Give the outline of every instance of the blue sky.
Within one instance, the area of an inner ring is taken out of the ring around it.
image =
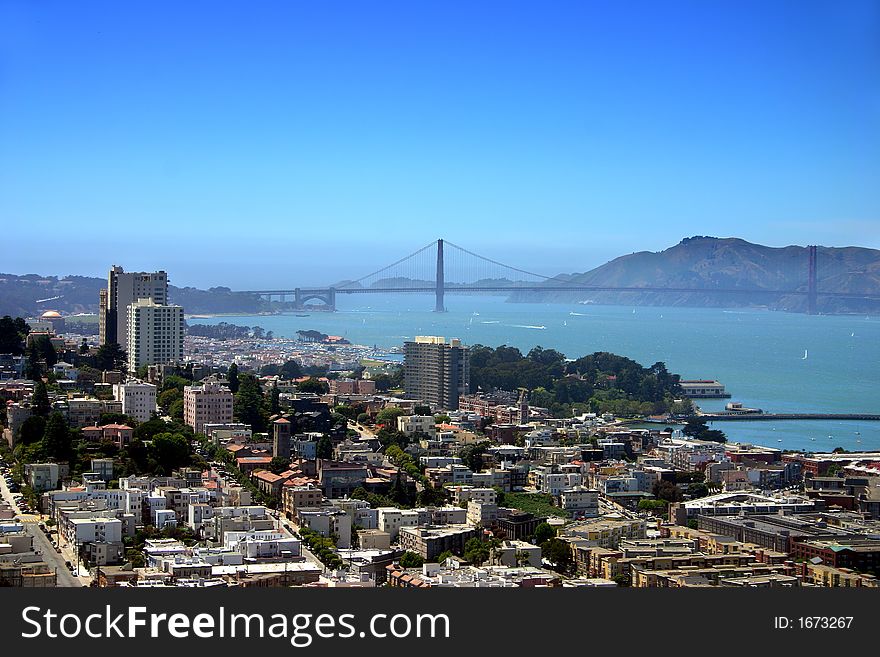
[[[113,262],[132,270],[165,268],[175,284],[242,288],[328,282],[368,272],[440,236],[492,257],[541,272],[582,271],[630,251],[663,249],[690,235],[739,236],[769,245],[807,244],[880,246],[880,5],[876,2],[610,2],[84,2],[7,0],[0,7],[0,211],[6,239],[0,272],[103,275]]]

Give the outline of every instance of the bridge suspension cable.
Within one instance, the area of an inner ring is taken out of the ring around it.
[[[437,241],[432,242],[412,253],[388,265],[355,280],[346,282],[345,284],[338,287],[337,289],[345,289],[351,286],[358,285],[366,280],[388,271],[397,266],[421,254],[430,249],[436,248]]]
[[[559,281],[566,284],[567,279],[563,278],[564,274],[559,274],[555,276],[548,276],[540,274],[509,265],[481,255],[473,252],[465,248],[451,242],[444,240],[445,244],[475,258],[512,271],[542,279],[545,281]]]

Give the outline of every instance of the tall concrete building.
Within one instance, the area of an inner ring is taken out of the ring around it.
[[[166,271],[150,272],[125,272],[121,266],[113,265],[108,276],[108,287],[100,293],[99,335],[102,344],[118,343],[124,348],[127,336],[127,307],[140,299],[150,299],[158,305],[165,305],[168,301],[168,280]]]
[[[183,307],[177,306],[161,305],[148,298],[141,298],[127,307],[127,339],[124,343],[128,357],[128,370],[134,374],[141,365],[149,365],[181,363],[183,359],[184,321]]]
[[[469,351],[457,338],[447,342],[444,337],[432,336],[416,336],[414,341],[404,342],[404,385],[407,396],[427,402],[434,410],[441,409],[454,410],[458,408],[459,396],[469,392]]]
[[[205,424],[223,424],[232,422],[233,416],[233,394],[229,388],[216,382],[206,382],[202,385],[184,387],[184,422],[193,428],[195,432],[200,433],[204,431]]]

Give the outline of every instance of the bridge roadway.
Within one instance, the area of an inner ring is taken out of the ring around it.
[[[549,292],[571,291],[576,292],[662,292],[744,294],[756,295],[807,295],[807,290],[772,290],[729,288],[721,289],[682,287],[595,286],[575,285],[495,286],[447,286],[443,288],[444,293],[487,292],[512,292],[516,291]],[[415,287],[321,288],[316,287],[308,288],[239,291],[240,294],[255,294],[263,296],[294,296],[298,292],[302,295],[315,295],[333,292],[337,294],[419,293],[430,294],[436,293],[436,286],[419,286]],[[860,299],[880,299],[880,295],[818,292],[819,296]]]

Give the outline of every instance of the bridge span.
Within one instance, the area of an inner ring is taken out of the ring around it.
[[[344,294],[433,294],[435,298],[435,312],[445,312],[445,294],[532,292],[632,292],[636,293],[667,292],[743,296],[769,301],[787,296],[807,297],[807,312],[816,314],[816,301],[819,296],[843,299],[862,299],[880,302],[880,295],[830,292],[820,292],[817,282],[817,246],[808,246],[808,261],[805,269],[806,281],[795,289],[777,290],[736,287],[622,286],[587,285],[569,282],[567,275],[547,276],[531,272],[484,257],[442,239],[438,239],[415,252],[361,278],[325,287],[299,287],[241,291],[270,299],[292,300],[296,309],[312,308],[331,311],[336,309],[336,295]],[[472,272],[476,280],[472,283],[450,283],[448,268],[450,260]],[[508,280],[511,274],[520,276],[525,275],[535,280],[501,284],[500,279]],[[310,301],[319,301],[321,306],[308,305]],[[396,286],[388,284],[393,279],[400,281]]]

